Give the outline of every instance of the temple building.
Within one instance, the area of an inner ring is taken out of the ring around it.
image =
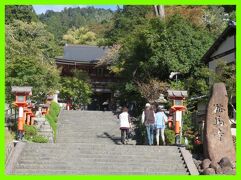
[[[81,45],[72,45],[66,44],[64,47],[64,55],[60,57],[56,57],[56,63],[58,67],[62,69],[61,76],[70,76],[73,70],[81,70],[87,73],[90,79],[90,82],[92,86],[94,93],[92,97],[92,104],[88,105],[88,109],[93,110],[100,110],[103,103],[107,101],[110,102],[113,95],[113,93],[109,87],[109,85],[117,81],[117,80],[114,76],[114,74],[110,73],[106,66],[102,66],[96,67],[97,63],[104,57],[108,50],[108,47],[101,46],[101,47],[97,46]]]
[[[202,58],[202,62],[203,61],[208,65],[209,69],[217,73],[220,71],[218,65],[220,62],[224,62],[227,66],[232,65],[236,65],[236,22],[232,21],[231,20],[226,28],[209,49],[204,55]],[[231,112],[231,108],[230,110],[230,117],[236,119],[236,112]],[[231,101],[232,101],[232,103],[236,108],[236,96],[234,96]],[[211,84],[212,79],[211,77],[209,79]]]
[[[216,40],[210,48],[201,59],[208,65],[209,69],[210,69],[217,73],[219,72],[218,64],[219,62],[223,62],[228,66],[233,64],[236,65],[236,22],[230,20],[227,27],[223,32]],[[236,135],[236,96],[233,96],[231,100],[230,100],[233,106],[233,107],[229,105],[229,113],[230,121],[232,125],[232,135]]]
[[[225,62],[227,65],[236,64],[236,23],[232,21],[230,21],[227,27],[222,33],[216,40],[206,53],[204,55],[201,60],[203,61],[208,65],[209,69],[213,70],[214,72],[218,72],[218,63],[221,61]]]
[[[215,41],[205,54],[203,56],[201,60],[207,65],[209,69],[216,73],[218,73],[220,69],[219,70],[218,63],[223,62],[228,65],[236,64],[236,22],[232,21],[231,20],[226,28]],[[232,135],[236,137],[236,96],[235,96],[229,101],[231,101],[234,108],[229,104],[228,109],[229,107],[229,115],[231,126]],[[197,124],[201,124],[205,121],[206,117],[207,104],[204,102],[200,102],[198,105],[197,109],[197,113],[192,114],[194,115],[193,119],[195,119]],[[212,77],[210,77],[209,80],[210,84],[212,84]]]

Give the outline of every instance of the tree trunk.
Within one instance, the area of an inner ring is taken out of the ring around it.
[[[159,15],[157,5],[154,5],[155,16],[156,14],[157,18]]]
[[[154,5],[155,15],[158,17],[160,17],[160,19],[164,19],[165,18],[165,14],[164,7],[163,5]]]
[[[165,14],[164,7],[163,5],[159,5],[159,14],[161,19],[164,19],[165,18]]]

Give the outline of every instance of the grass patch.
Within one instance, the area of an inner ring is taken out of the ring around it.
[[[172,129],[165,128],[164,135],[165,133],[165,138],[166,142],[168,145],[175,144],[175,134],[174,130],[170,130]]]
[[[10,143],[14,140],[15,136],[15,134],[7,129],[6,127],[5,130],[5,144],[9,144]]]
[[[35,126],[31,125],[26,125],[25,123],[24,128],[25,132],[24,134],[24,138],[29,141],[37,143],[46,143],[48,142],[48,138],[45,137],[37,134],[37,128]]]
[[[48,143],[48,138],[47,138],[43,136],[37,135],[32,138],[32,142],[39,143]]]
[[[50,125],[53,130],[54,134],[54,142],[56,139],[57,123],[58,117],[60,111],[60,107],[59,106],[56,102],[52,102],[50,106],[49,113],[45,116],[48,121]]]
[[[24,127],[24,132],[25,130],[24,137],[27,141],[28,140],[32,139],[33,137],[37,135],[37,128],[34,126],[25,124]]]

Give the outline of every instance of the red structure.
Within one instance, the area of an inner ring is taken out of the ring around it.
[[[176,136],[176,144],[180,144],[182,135],[182,112],[186,110],[186,107],[185,107],[183,102],[187,96],[187,91],[178,91],[168,90],[168,96],[172,101],[172,105],[170,109],[170,114],[174,115],[173,116],[173,120],[174,128]]]
[[[40,106],[42,109],[41,113],[42,111],[42,115],[47,115],[49,113],[49,109],[50,105],[48,104],[41,104]]]
[[[35,115],[32,111],[33,107],[32,104],[28,104],[27,108],[24,109],[24,113],[26,114],[25,123],[28,125],[33,125],[34,123],[33,119],[35,116]]]
[[[16,97],[15,100],[15,102],[13,104],[19,109],[18,122],[18,128],[19,138],[22,139],[24,130],[24,126],[26,118],[26,113],[24,112],[24,108],[28,106],[27,101],[27,96],[31,96],[32,94],[32,87],[26,87],[12,86],[12,93],[14,93]]]

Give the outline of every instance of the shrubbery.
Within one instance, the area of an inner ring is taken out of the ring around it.
[[[56,138],[57,122],[59,111],[60,113],[60,108],[58,104],[56,102],[52,102],[50,106],[49,112],[46,116],[46,118],[48,121],[50,125],[54,132],[54,141]]]
[[[37,135],[37,128],[35,126],[27,125],[25,123],[24,128],[25,132],[24,136],[26,140],[38,143],[46,143],[48,142],[48,138],[45,137],[40,135]],[[57,118],[60,111],[60,108],[58,104],[54,102],[52,102],[50,106],[49,112],[46,116],[46,118],[48,121],[50,125],[54,132],[54,140],[55,140],[57,125]]]
[[[43,136],[37,135],[37,129],[36,127],[31,125],[26,125],[25,123],[24,128],[25,132],[24,137],[26,140],[38,143],[46,143],[48,142],[48,138],[47,138]]]
[[[38,135],[37,135],[33,137],[32,140],[33,142],[40,143],[48,143],[48,139],[46,137]]]
[[[166,144],[175,144],[175,134],[174,130],[173,130],[166,128],[164,134],[165,134],[165,138]]]
[[[25,134],[24,135],[25,139],[30,140],[35,136],[37,135],[37,128],[35,126],[27,125],[25,123],[24,128]]]

